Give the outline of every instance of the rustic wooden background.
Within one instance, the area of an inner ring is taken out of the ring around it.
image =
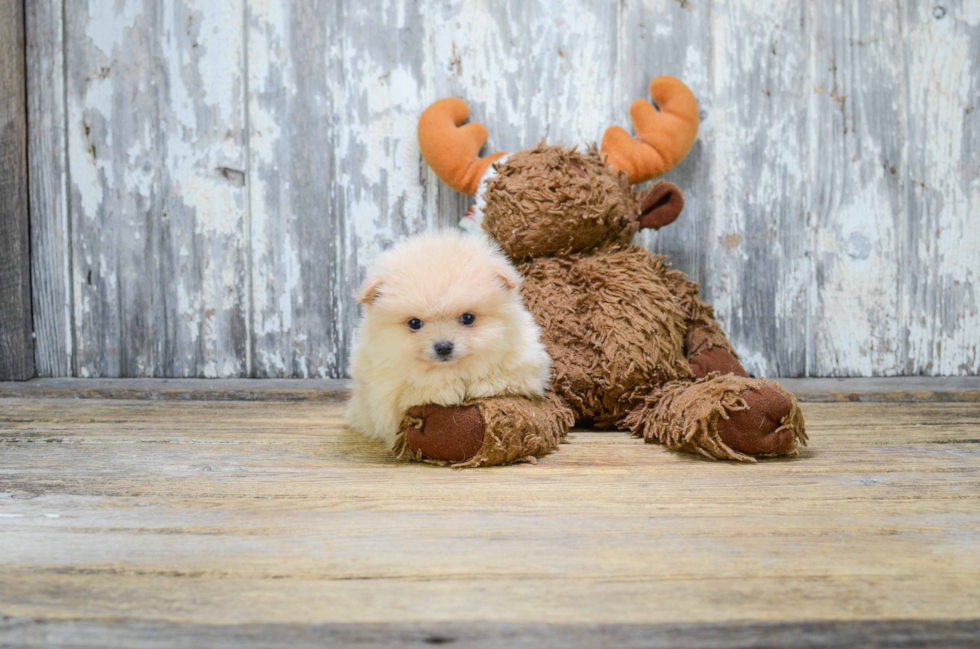
[[[32,335],[27,166],[24,16],[22,4],[18,1],[0,0],[0,380],[31,378],[35,374]]]
[[[335,377],[344,375],[358,307],[351,295],[372,257],[394,241],[427,227],[455,223],[468,202],[440,184],[419,158],[415,121],[428,102],[453,93],[466,99],[490,132],[489,150],[513,150],[548,141],[584,144],[598,139],[609,124],[628,125],[628,106],[657,74],[684,78],[699,98],[704,122],[692,155],[668,177],[686,190],[688,208],[679,223],[642,240],[699,280],[751,370],[773,376],[976,374],[980,363],[980,1],[725,0],[573,1],[304,0],[290,3],[267,0],[39,0],[26,3],[28,138],[34,324],[38,373],[43,376]]]

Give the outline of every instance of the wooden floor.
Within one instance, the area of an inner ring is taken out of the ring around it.
[[[32,397],[0,397],[0,646],[324,646],[325,639],[362,646],[651,646],[757,646],[761,644],[894,646],[976,646],[980,628],[980,402],[968,396],[960,401],[803,403],[812,446],[798,458],[747,465],[699,460],[611,432],[574,432],[561,450],[532,465],[461,471],[396,461],[386,449],[346,431],[342,404],[329,400],[235,402]]]

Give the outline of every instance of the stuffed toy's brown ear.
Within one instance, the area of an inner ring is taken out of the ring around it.
[[[657,182],[644,193],[638,196],[637,205],[639,219],[641,228],[651,228],[656,230],[675,221],[683,210],[684,204],[683,194],[677,186],[671,183],[662,180]]]
[[[662,75],[651,82],[649,92],[659,110],[643,99],[637,99],[631,106],[631,117],[638,139],[634,139],[621,126],[610,127],[604,134],[601,146],[601,153],[607,164],[616,171],[626,172],[632,184],[643,182],[662,175],[675,166],[686,156],[696,139],[699,123],[699,112],[696,99],[690,89],[677,78]]]
[[[488,132],[482,124],[474,122],[461,126],[469,116],[469,109],[466,103],[457,98],[447,98],[435,102],[424,111],[418,123],[418,137],[422,155],[439,178],[462,194],[475,195],[482,177],[491,164],[506,153],[501,152],[482,158],[476,157],[488,138]]]
[[[379,295],[383,281],[381,277],[375,276],[367,279],[363,284],[356,298],[360,303],[367,305],[371,305]]]

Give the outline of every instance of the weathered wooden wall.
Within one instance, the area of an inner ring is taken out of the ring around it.
[[[32,329],[27,182],[27,137],[24,26],[24,11],[22,0],[0,0],[0,380],[25,380],[35,375]]]
[[[680,222],[641,241],[699,279],[751,370],[770,375],[977,374],[980,363],[980,5],[976,0],[936,1],[657,0],[644,2],[365,0],[203,0],[36,2],[27,5],[34,312],[39,374],[53,376],[343,376],[357,307],[351,295],[367,264],[382,248],[413,232],[456,221],[469,201],[441,185],[420,159],[414,131],[419,113],[429,102],[452,93],[465,98],[490,132],[489,149],[515,150],[547,139],[582,144],[596,140],[610,124],[628,125],[628,106],[657,74],[685,78],[701,102],[703,126],[691,156],[668,176],[686,190],[688,207]]]

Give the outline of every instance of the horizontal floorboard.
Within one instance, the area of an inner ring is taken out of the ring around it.
[[[132,647],[193,646],[277,647],[332,646],[616,646],[743,647],[756,646],[966,647],[977,638],[980,594],[980,401],[802,403],[811,442],[799,457],[759,461],[756,465],[710,461],[647,444],[620,432],[575,430],[561,448],[532,464],[461,471],[396,460],[388,448],[347,430],[339,385],[331,396],[289,402],[267,386],[256,401],[51,398],[6,397],[0,405],[0,646]],[[331,394],[307,384],[306,393]]]
[[[453,646],[471,649],[563,647],[567,649],[605,647],[624,649],[659,647],[711,649],[777,646],[799,649],[858,647],[865,649],[974,648],[980,633],[980,620],[933,621],[899,620],[836,622],[804,622],[773,624],[745,623],[634,625],[610,624],[595,625],[519,624],[475,622],[277,625],[272,624],[194,625],[155,622],[83,621],[75,620],[61,621],[12,618],[0,621],[0,639],[26,648],[58,646],[75,649],[158,648],[178,646],[204,646],[216,649],[248,647],[274,649],[297,649],[348,646],[371,649]]]
[[[24,382],[0,382],[0,397],[129,399],[146,400],[218,401],[344,401],[349,395],[350,380],[341,379],[98,379],[40,378]],[[980,376],[956,377],[823,378],[777,379],[781,384],[794,393],[801,402],[980,402]]]

